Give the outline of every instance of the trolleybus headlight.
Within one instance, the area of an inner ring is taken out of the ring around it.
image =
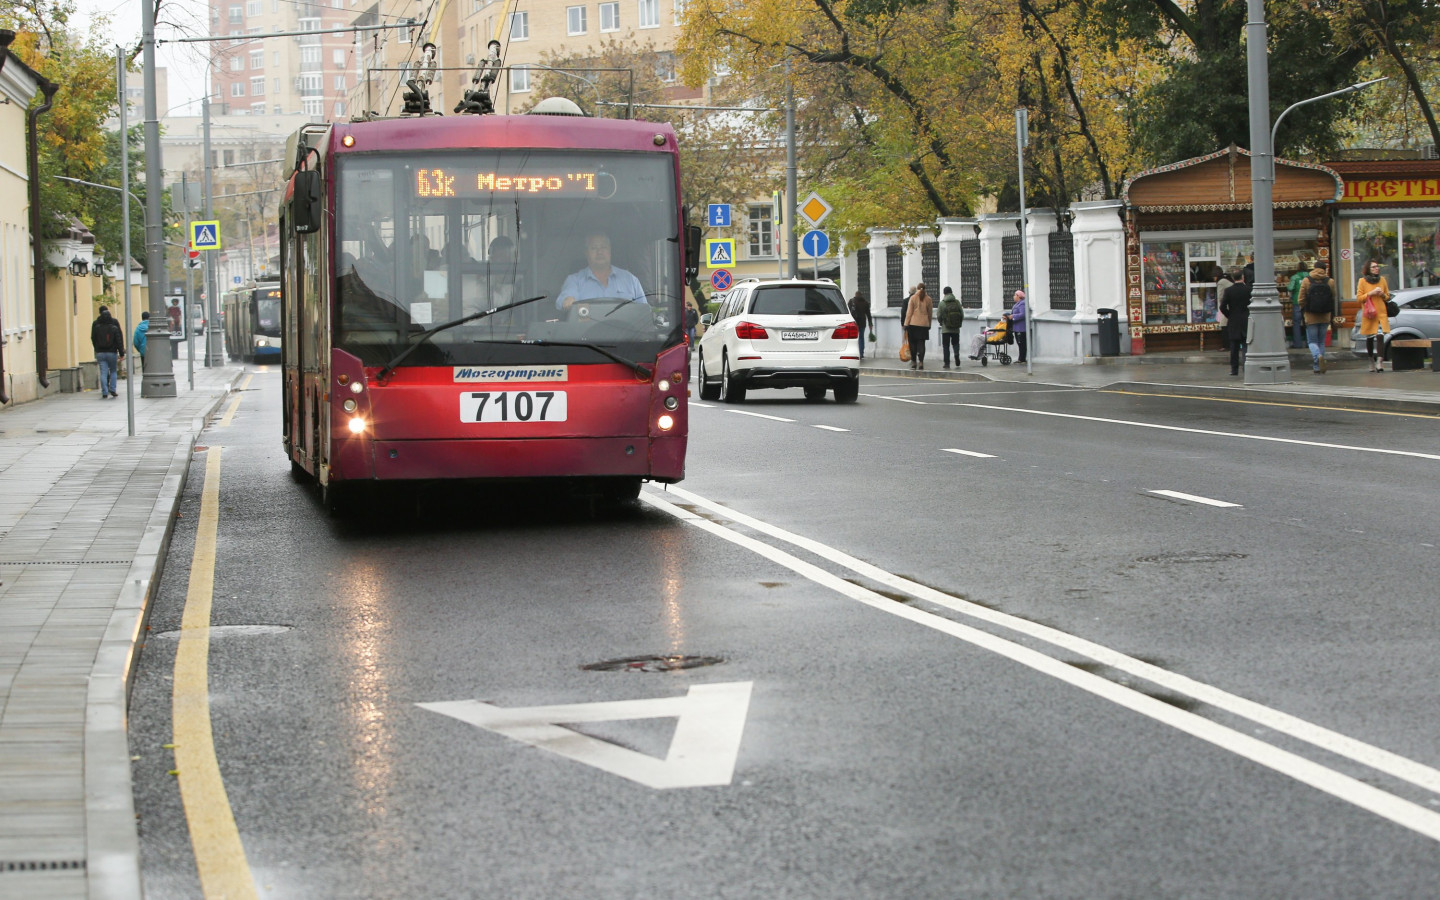
[[[670,382],[662,378],[657,384],[658,390],[662,392],[668,391],[670,388]]]
[[[659,416],[657,423],[658,427],[663,431],[667,431],[674,427],[674,418],[667,414]]]
[[[350,431],[354,434],[360,434],[366,429],[366,423],[364,419],[360,417],[354,417],[349,420],[348,426]]]
[[[356,401],[353,399],[346,399],[342,404],[345,411],[350,412],[354,412],[357,407]]]
[[[674,411],[678,406],[678,399],[673,396],[665,398],[664,405],[667,410]]]
[[[355,142],[354,136],[347,134],[342,138],[341,143],[348,148],[354,146]]]

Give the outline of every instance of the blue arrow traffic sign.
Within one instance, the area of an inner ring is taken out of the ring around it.
[[[707,210],[707,224],[711,227],[729,227],[731,224],[731,208],[730,204],[709,204]]]
[[[824,231],[816,230],[811,230],[802,237],[801,244],[806,253],[812,257],[816,258],[826,255],[830,247],[830,239]]]

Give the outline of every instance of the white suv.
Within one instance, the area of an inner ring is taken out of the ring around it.
[[[742,403],[749,389],[803,387],[807,401],[822,400],[828,388],[834,391],[836,402],[855,402],[859,391],[859,332],[839,288],[829,280],[795,280],[745,280],[732,287],[714,320],[699,341],[699,367],[700,395],[703,399]]]

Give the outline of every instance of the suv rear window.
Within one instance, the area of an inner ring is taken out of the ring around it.
[[[836,288],[827,286],[807,285],[757,287],[750,311],[756,315],[828,315],[847,314],[844,298]]]

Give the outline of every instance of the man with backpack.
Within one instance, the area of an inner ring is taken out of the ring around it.
[[[102,399],[117,397],[118,359],[124,356],[123,332],[117,320],[112,317],[107,306],[101,305],[97,319],[92,325],[91,339],[100,372],[100,387]]]
[[[1328,367],[1324,353],[1326,334],[1331,327],[1336,307],[1336,296],[1334,280],[1329,278],[1326,266],[1318,261],[1301,285],[1296,305],[1303,310],[1307,340],[1312,356],[1312,372],[1325,373]]]
[[[956,367],[960,367],[959,333],[964,320],[963,308],[950,287],[944,287],[937,311],[942,342],[943,360],[943,367],[949,370],[952,348]]]

